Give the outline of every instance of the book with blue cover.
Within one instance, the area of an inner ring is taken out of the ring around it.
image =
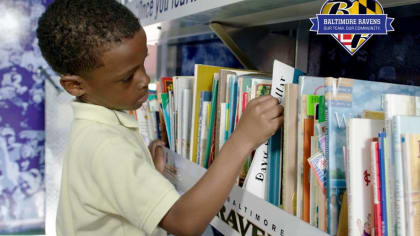
[[[343,154],[343,147],[346,141],[346,120],[353,118],[360,118],[364,110],[383,111],[382,100],[382,95],[388,93],[413,95],[420,94],[417,88],[413,86],[358,80],[343,78],[325,78],[325,88],[327,111],[327,134],[328,138],[326,152],[328,164],[327,172],[328,180],[327,188],[328,210],[328,233],[335,235],[337,230],[338,220],[343,194],[346,188]]]
[[[382,212],[381,210],[382,216],[382,231],[384,236],[388,236],[388,214],[386,206],[387,205],[386,192],[387,188],[386,183],[386,172],[385,147],[385,143],[386,133],[381,131],[378,135],[379,150],[380,166],[380,171],[381,193],[381,197],[380,201]]]

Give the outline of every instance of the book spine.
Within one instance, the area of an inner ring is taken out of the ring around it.
[[[329,145],[330,147],[329,140],[330,140],[329,135],[329,123],[330,103],[326,101],[327,104],[325,112],[326,131],[326,143],[325,147],[326,163],[327,168],[326,169],[327,183],[326,190],[327,210],[326,214],[327,218],[326,221],[327,229],[327,233],[332,233],[332,226],[333,220],[332,222],[331,217],[330,213],[332,209],[331,208],[331,204],[330,193],[331,195],[330,187],[330,183],[329,178],[330,180],[329,165],[330,154]]]
[[[384,139],[386,135],[385,133],[381,132],[379,135],[379,148],[380,164],[381,184],[381,194],[382,222],[382,231],[384,236],[388,235],[387,217],[386,198],[386,179],[385,170],[386,172],[385,163],[384,143]]]
[[[351,161],[352,155],[352,150],[353,146],[351,142],[351,137],[356,134],[353,134],[353,129],[348,127],[352,127],[352,120],[350,120],[347,127],[346,138],[346,146],[343,152],[346,159],[346,167],[347,169],[346,174],[348,177],[346,180],[347,191],[348,209],[348,235],[351,236],[356,235],[358,231],[357,230],[354,225],[356,221],[355,217],[356,217],[355,211],[358,208],[357,205],[354,205],[354,201],[352,183],[352,177],[358,176],[358,173],[355,173],[353,159]],[[358,190],[361,191],[361,189]]]
[[[298,147],[297,150],[297,163],[296,170],[297,168],[296,177],[297,181],[296,188],[296,216],[301,219],[302,217],[302,191],[303,185],[302,181],[303,171],[303,125],[302,104],[304,101],[304,96],[301,92],[298,97],[298,113],[297,142]]]
[[[176,141],[175,143],[176,137],[176,126],[174,118],[174,98],[173,93],[172,91],[168,91],[169,101],[168,105],[169,109],[168,108],[169,112],[171,134],[170,145],[171,143],[170,147],[172,151],[176,152],[176,145],[175,147]]]
[[[219,143],[218,148],[219,148],[218,152],[220,151],[223,146],[225,142],[225,138],[226,122],[226,103],[220,103],[220,116],[219,121],[220,119],[219,133],[219,137],[216,137],[219,139]]]
[[[412,200],[411,196],[412,190],[412,177],[411,168],[412,170],[411,161],[411,152],[410,148],[409,135],[403,133],[401,136],[402,155],[404,162],[404,180],[405,198],[406,220],[405,224],[406,230],[406,236],[417,236],[413,230],[416,223],[412,221],[416,214],[412,206]]]
[[[229,118],[229,125],[228,136],[230,137],[231,135],[234,130],[235,126],[236,111],[237,105],[237,91],[238,85],[236,79],[232,79],[231,84],[232,88],[231,89],[230,111]]]
[[[403,181],[404,178],[403,173],[402,158],[401,151],[400,124],[400,120],[399,116],[395,116],[392,121],[392,141],[394,165],[394,170],[395,178],[394,176],[395,190],[395,209],[396,231],[396,235],[401,236],[406,235],[404,223],[405,221],[404,194]]]
[[[282,133],[280,128],[269,140],[268,151],[268,160],[267,164],[268,168],[267,179],[267,183],[268,189],[266,189],[268,193],[267,195],[268,199],[267,200],[275,206],[279,206],[280,202],[279,201],[280,184],[281,156],[281,150],[280,146]]]
[[[182,118],[183,116],[182,123],[183,123],[182,128],[182,156],[188,158],[190,157],[189,153],[190,147],[190,132],[189,132],[192,126],[191,124],[192,110],[191,97],[192,99],[192,93],[191,89],[185,89],[184,88],[182,97],[183,101],[183,107],[182,109],[183,113]]]
[[[311,138],[314,134],[314,119],[312,118],[308,118],[304,120],[304,152],[303,161],[304,159],[303,166],[303,195],[302,200],[303,198],[302,219],[305,221],[309,223],[310,213],[310,186],[309,182],[310,178],[310,168],[309,164],[307,160],[311,155]]]
[[[216,118],[216,109],[217,103],[218,81],[216,78],[213,82],[213,87],[211,104],[211,108],[209,116],[209,124],[208,128],[209,128],[207,140],[207,144],[205,148],[204,159],[204,167],[207,169],[209,166],[209,160],[211,149],[213,138],[214,123]]]
[[[391,159],[390,152],[389,137],[388,133],[384,132],[386,133],[386,137],[384,139],[384,150],[385,166],[386,198],[387,220],[388,234],[391,235],[395,235],[396,230],[394,222],[395,221],[394,216],[395,204],[393,194],[394,196],[394,189],[393,185],[394,181],[392,177],[394,172],[393,169],[395,168],[391,168]]]
[[[372,141],[371,146],[371,168],[373,180],[372,188],[373,196],[373,200],[374,224],[374,228],[375,236],[382,236],[382,219],[381,214],[380,193],[380,177],[379,166],[378,142],[376,141]]]

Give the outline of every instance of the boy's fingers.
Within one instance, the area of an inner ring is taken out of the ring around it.
[[[250,101],[253,102],[254,104],[258,104],[266,101],[272,98],[272,96],[270,95],[266,95],[262,96],[255,98],[252,100]]]
[[[156,151],[156,147],[159,146],[165,146],[165,143],[163,141],[159,140],[155,140],[149,144],[149,148],[151,153],[152,153],[152,156]]]
[[[284,116],[280,116],[271,120],[271,125],[272,123],[275,129],[276,132],[283,124],[284,122]]]
[[[279,100],[275,98],[270,95],[271,96],[267,99],[263,101],[259,104],[264,112],[265,111],[266,111],[273,108],[274,106],[278,106],[279,104]]]
[[[269,108],[265,113],[269,119],[272,119],[278,117],[282,115],[284,110],[283,106],[282,106],[278,104],[276,106],[272,107]]]

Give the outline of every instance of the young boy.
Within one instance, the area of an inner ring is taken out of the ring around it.
[[[127,8],[113,0],[56,0],[49,7],[40,19],[37,33],[42,54],[53,69],[61,76],[60,83],[67,92],[77,97],[73,103],[74,119],[69,147],[63,166],[61,190],[57,219],[57,232],[58,236],[127,235],[163,235],[165,231],[177,235],[200,235],[223,204],[249,154],[272,135],[283,122],[282,109],[277,100],[269,96],[260,97],[250,102],[231,138],[226,142],[213,164],[202,178],[187,192],[180,197],[175,189],[157,170],[163,167],[163,155],[158,143],[154,143],[151,154],[139,135],[137,124],[125,111],[139,108],[147,99],[147,88],[150,80],[144,69],[144,62],[147,55],[146,36],[138,20]]]

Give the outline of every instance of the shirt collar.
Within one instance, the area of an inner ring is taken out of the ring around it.
[[[94,121],[106,124],[117,125],[121,125],[128,128],[138,128],[138,123],[133,116],[124,111],[112,110],[102,106],[85,103],[79,102],[77,101],[73,101],[72,105],[74,113],[74,119],[81,119]]]

